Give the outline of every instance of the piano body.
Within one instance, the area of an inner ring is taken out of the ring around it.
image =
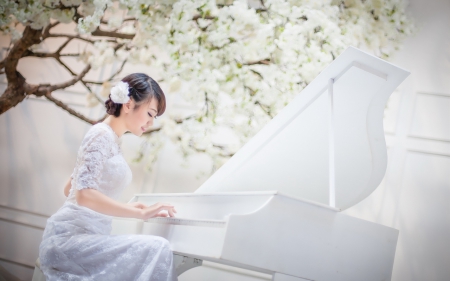
[[[131,219],[115,218],[113,224],[113,234],[146,234],[162,236],[169,240],[173,248],[178,274],[200,264],[204,260],[271,274],[274,280],[280,281],[295,280],[348,281],[391,280],[398,234],[398,230],[347,215],[340,212],[358,203],[374,191],[384,177],[387,161],[387,156],[382,122],[385,105],[390,94],[408,76],[408,72],[350,46],[325,69],[287,106],[194,193],[148,194],[138,194],[131,200],[151,204],[158,202],[169,202],[176,206],[177,218],[154,218],[147,221]]]

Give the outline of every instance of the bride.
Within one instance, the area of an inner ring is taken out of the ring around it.
[[[116,201],[122,191],[132,180],[131,170],[123,158],[119,144],[122,135],[128,131],[139,136],[153,124],[153,119],[165,112],[165,96],[157,83],[148,75],[141,73],[134,73],[125,77],[112,89],[109,98],[105,103],[109,115],[103,122],[93,125],[86,134],[79,149],[74,170],[64,190],[67,200],[59,210],[48,219],[39,251],[41,268],[46,277],[47,281],[58,280],[177,280],[172,261],[173,256],[168,241],[161,237],[146,235],[110,235],[112,216],[143,219],[159,216],[168,216],[173,217],[176,212],[173,205],[160,203],[149,206],[139,203],[126,204]]]

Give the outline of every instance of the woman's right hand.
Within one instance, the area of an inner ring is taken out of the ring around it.
[[[144,220],[155,217],[174,217],[176,212],[174,206],[168,203],[162,203],[160,202],[153,205],[140,209],[140,218]]]

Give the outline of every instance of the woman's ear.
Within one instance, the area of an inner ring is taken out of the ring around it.
[[[129,113],[131,111],[132,107],[132,100],[130,99],[127,103],[123,104],[123,108],[125,113]]]

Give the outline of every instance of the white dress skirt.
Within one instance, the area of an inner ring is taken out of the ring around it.
[[[112,217],[94,211],[88,208],[78,205],[75,199],[75,190],[80,190],[84,188],[93,188],[114,199],[118,198],[123,190],[131,181],[131,171],[121,153],[119,144],[120,140],[112,129],[105,123],[99,123],[91,127],[87,133],[78,152],[77,161],[72,177],[72,187],[69,195],[63,206],[53,215],[48,219],[39,250],[41,269],[46,277],[47,281],[60,280],[117,280],[168,281],[177,280],[172,261],[173,255],[168,241],[162,237],[147,235],[110,235],[111,229]]]

